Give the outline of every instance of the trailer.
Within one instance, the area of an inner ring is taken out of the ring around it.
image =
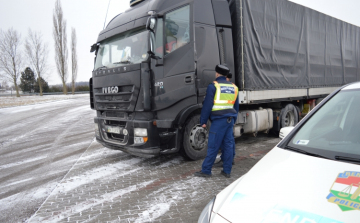
[[[234,75],[232,80],[239,88],[239,113],[234,129],[234,136],[239,137],[243,134],[252,134],[256,136],[258,132],[279,131],[281,127],[296,125],[299,119],[331,92],[342,85],[360,80],[359,55],[359,42],[360,28],[311,9],[286,0],[130,0],[130,9],[112,19],[104,30],[100,32],[97,42],[91,47],[91,52],[95,52],[94,68],[90,82],[90,107],[98,112],[94,119],[96,140],[108,148],[121,150],[134,155],[148,157],[179,152],[189,159],[194,160],[201,159],[206,156],[209,121],[207,129],[198,127],[202,103],[208,86],[216,78],[214,69],[217,64],[225,64]]]

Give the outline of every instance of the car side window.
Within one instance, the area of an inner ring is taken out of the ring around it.
[[[179,9],[172,11],[165,15],[165,25],[164,29],[165,35],[165,55],[177,50],[186,44],[190,42],[190,6],[186,6]]]

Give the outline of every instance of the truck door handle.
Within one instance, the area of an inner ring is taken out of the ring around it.
[[[192,80],[192,76],[188,76],[186,77],[185,78],[185,83],[191,83],[193,79]]]

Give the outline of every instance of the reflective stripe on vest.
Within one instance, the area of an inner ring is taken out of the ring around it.
[[[238,94],[238,89],[236,85],[232,83],[230,84],[219,83],[215,81],[214,80],[214,84],[216,88],[216,93],[214,97],[214,104],[212,110],[212,111],[216,111],[229,109],[233,109],[234,104]]]

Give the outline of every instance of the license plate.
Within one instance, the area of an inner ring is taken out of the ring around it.
[[[120,128],[119,127],[115,127],[107,126],[106,130],[109,134],[110,133],[120,134]]]

